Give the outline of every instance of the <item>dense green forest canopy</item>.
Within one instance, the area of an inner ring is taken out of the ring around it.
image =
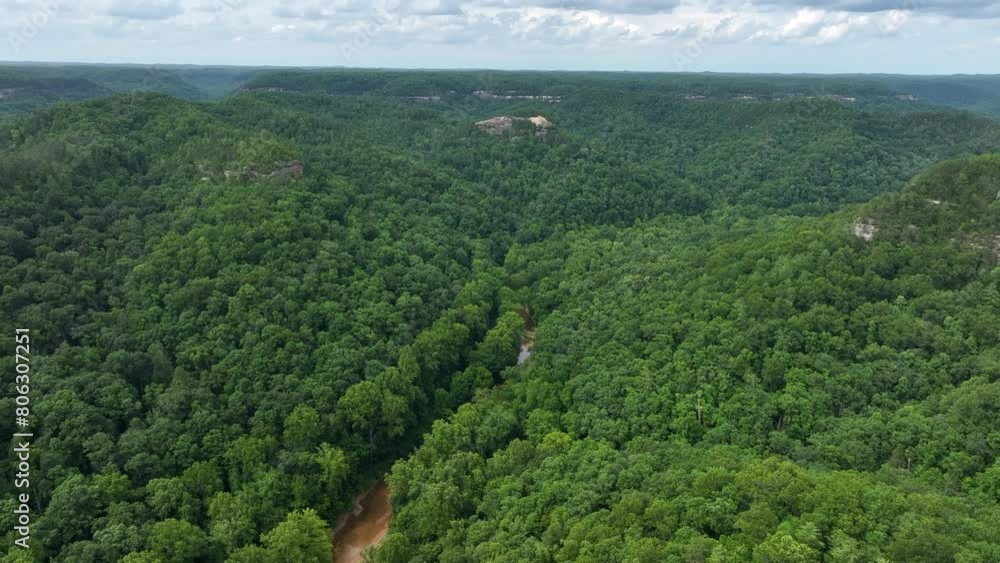
[[[376,561],[990,562],[1000,560],[1000,382],[1000,269],[1000,125],[982,115],[905,100],[888,78],[404,71],[265,71],[165,68],[179,92],[137,87],[132,69],[109,68],[79,80],[3,66],[4,80],[62,88],[50,101],[92,98],[19,113],[0,122],[0,321],[2,370],[14,372],[14,328],[32,329],[32,549],[12,548],[3,561],[117,562],[328,561],[331,527],[358,491],[386,473],[396,516]],[[547,127],[516,120],[507,130],[487,131],[476,123],[494,116],[540,116]],[[13,545],[14,488],[6,481],[0,514],[8,545]],[[517,365],[528,310],[537,323],[531,358]],[[15,404],[12,383],[0,398],[0,410],[11,413]],[[17,431],[10,416],[0,426],[8,436]]]
[[[172,65],[152,66],[124,65],[92,65],[48,64],[44,65],[0,63],[0,115],[33,110],[56,102],[84,100],[119,93],[157,92],[188,100],[208,100],[220,98],[230,93],[257,74],[259,69],[238,67],[207,67]]]
[[[769,101],[801,98],[834,100],[865,109],[890,109],[898,111],[926,110],[930,106],[949,107],[972,111],[993,117],[1000,116],[1000,77],[994,75],[916,76],[887,75],[758,75],[711,73],[551,72],[473,70],[461,71],[406,71],[359,69],[340,69],[331,71],[263,70],[244,86],[251,89],[322,93],[334,95],[373,95],[405,97],[441,97],[453,102],[472,95],[485,93],[560,97],[578,94],[584,97],[591,97],[595,90],[677,96],[697,100]]]
[[[1000,75],[913,76],[895,75],[755,75],[716,73],[546,72],[477,70],[453,71],[432,70],[340,69],[314,70],[220,66],[160,65],[155,66],[13,63],[0,63],[0,115],[32,110],[59,101],[79,101],[113,93],[158,92],[193,101],[215,100],[242,89],[293,91],[343,95],[414,97],[444,97],[456,103],[476,92],[560,96],[576,93],[591,95],[594,90],[671,95],[699,99],[779,100],[793,98],[825,98],[867,109],[879,108],[900,111],[922,111],[934,106],[967,110],[993,117],[1000,116]]]
[[[896,91],[904,91],[934,104],[953,107],[975,111],[1000,118],[1000,76],[992,75],[965,75],[926,77],[894,76],[873,76]]]

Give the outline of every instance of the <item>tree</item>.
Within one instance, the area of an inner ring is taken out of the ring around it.
[[[166,563],[209,562],[222,560],[222,552],[219,545],[206,535],[204,531],[191,523],[174,519],[168,519],[154,524],[151,529],[150,538],[151,551],[154,556]]]
[[[787,533],[780,532],[771,536],[754,550],[754,561],[758,563],[811,563],[820,561],[819,553],[812,548],[798,541]]]
[[[483,365],[495,375],[499,375],[500,371],[516,362],[521,342],[521,336],[524,330],[524,321],[517,312],[508,312],[501,316],[497,321],[494,327],[489,330],[483,340],[477,347],[473,355],[473,361]]]
[[[319,413],[313,408],[307,405],[299,405],[285,418],[283,438],[285,446],[292,451],[306,451],[316,447],[323,432]]]
[[[277,563],[327,563],[332,559],[333,548],[328,524],[318,516],[315,511],[309,509],[290,513],[284,521],[262,537],[262,542],[266,547],[270,561]]]

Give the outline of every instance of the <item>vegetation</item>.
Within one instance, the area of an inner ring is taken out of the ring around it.
[[[852,211],[820,219],[662,218],[627,229],[595,228],[531,249],[513,248],[507,262],[512,280],[544,280],[516,288],[542,315],[530,363],[505,373],[506,383],[435,426],[415,455],[395,465],[389,479],[398,516],[380,561],[868,561],[993,561],[999,556],[996,453],[998,340],[993,321],[1000,307],[996,250],[941,234],[936,221],[924,220],[908,242],[888,233],[866,243],[851,232]],[[960,199],[994,198],[1000,171],[995,156],[943,165],[918,181],[902,198],[932,189],[953,194],[953,224],[995,222],[1000,208],[965,206]],[[876,225],[888,220],[878,211],[897,209],[892,201],[868,210]]]
[[[0,115],[30,111],[56,102],[84,100],[119,93],[157,92],[188,100],[207,100],[220,98],[230,93],[257,73],[257,69],[232,67],[195,67],[170,65],[151,67],[128,65],[84,65],[52,64],[37,66],[13,63],[0,63]]]
[[[142,90],[56,105],[0,121],[0,279],[1,333],[32,330],[32,550],[11,549],[4,561],[244,562],[329,561],[332,550],[329,529],[354,495],[386,471],[396,515],[378,561],[994,561],[1000,559],[1000,467],[997,463],[1000,344],[993,320],[999,314],[1000,128],[990,119],[959,111],[903,106],[884,85],[848,77],[828,80],[860,101],[806,94],[814,78],[510,73],[481,88],[475,73],[341,71],[260,73],[243,90],[210,104]],[[478,130],[474,122],[496,115],[540,115],[554,124],[543,132],[525,124],[497,136]],[[516,366],[528,310],[537,323],[531,359]],[[14,488],[7,482],[0,519],[12,546]],[[13,344],[7,336],[0,369],[14,370]],[[479,90],[524,92],[509,100],[473,94]],[[7,386],[0,410],[14,412],[13,385]],[[204,80],[219,92],[229,71]],[[105,84],[132,80],[109,70]]]

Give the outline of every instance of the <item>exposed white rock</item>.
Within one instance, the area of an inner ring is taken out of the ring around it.
[[[481,90],[473,91],[473,95],[481,99],[496,100],[531,100],[542,101],[552,103],[559,103],[561,100],[561,96],[545,95],[531,95],[513,91],[497,92]]]
[[[869,242],[874,239],[879,229],[872,219],[858,219],[853,226],[855,236]]]
[[[493,134],[501,134],[513,128],[515,122],[530,122],[541,134],[552,125],[548,119],[541,115],[537,115],[529,118],[505,116],[499,116],[477,122],[475,125],[481,130]]]
[[[499,134],[512,128],[514,119],[509,116],[499,116],[476,122],[476,126],[481,130],[490,133]]]
[[[538,115],[530,118],[529,117],[529,121],[537,127],[542,128],[548,128],[551,124],[549,120],[542,116]]]

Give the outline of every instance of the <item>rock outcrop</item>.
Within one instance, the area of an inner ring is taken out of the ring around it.
[[[502,134],[511,130],[514,128],[515,123],[522,122],[530,123],[536,131],[536,134],[544,134],[546,130],[553,125],[546,117],[538,115],[529,118],[506,116],[499,116],[477,122],[476,127],[482,131],[492,134]]]
[[[937,243],[954,244],[990,255],[995,260],[1000,259],[1000,155],[987,154],[950,160],[935,165],[913,180],[900,192],[881,196],[862,208],[851,228],[855,236],[866,241],[876,240],[903,243]]]
[[[301,161],[295,160],[290,161],[283,161],[274,163],[277,168],[269,174],[269,177],[274,178],[299,177],[303,176],[304,169]]]
[[[525,94],[513,91],[497,92],[481,90],[473,91],[473,95],[480,99],[489,100],[503,100],[507,101],[518,100],[530,100],[541,101],[551,103],[557,103],[561,102],[561,96],[547,95],[537,95]]]
[[[853,231],[856,236],[866,241],[872,241],[878,233],[878,227],[872,219],[858,219],[853,226]]]

